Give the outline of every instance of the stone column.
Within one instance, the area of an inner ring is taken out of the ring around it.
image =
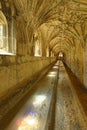
[[[83,55],[83,59],[84,61],[83,62],[84,66],[83,69],[84,67],[83,74],[83,82],[86,88],[87,88],[87,45],[85,46],[83,52],[84,50]]]

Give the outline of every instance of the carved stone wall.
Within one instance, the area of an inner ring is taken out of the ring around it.
[[[16,86],[23,81],[29,80],[36,74],[44,68],[48,66],[50,64],[55,61],[55,58],[47,58],[43,57],[43,58],[36,57],[32,57],[28,55],[26,56],[7,56],[3,57],[5,56],[0,56],[0,96],[8,90],[11,89],[11,88]]]

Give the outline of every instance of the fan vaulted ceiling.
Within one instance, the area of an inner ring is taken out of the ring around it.
[[[85,35],[87,35],[83,33],[85,32],[84,24],[86,24],[87,18],[87,0],[14,0],[13,2],[17,11],[18,15],[19,15],[24,18],[27,24],[27,26],[29,25],[34,28],[34,32],[35,31],[39,28],[45,28],[45,32],[44,33],[48,34],[47,37],[47,43],[52,51],[56,54],[58,53],[60,49],[64,51],[68,51],[74,46],[75,46],[77,39],[82,45],[82,46],[84,45]]]

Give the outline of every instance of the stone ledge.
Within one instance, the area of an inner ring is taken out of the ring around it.
[[[47,57],[37,57],[26,55],[28,56],[0,56],[0,66],[8,66],[16,64],[20,64],[30,62],[32,62],[44,60],[47,60],[50,59],[48,60],[55,59],[55,57],[49,57],[51,58]]]
[[[38,80],[40,80],[48,71],[53,65],[55,63],[51,63],[53,64],[47,66],[47,67],[40,71],[32,77],[30,78],[32,79],[27,79],[23,81],[19,84],[17,84],[17,85],[6,92],[0,97],[0,122],[8,112],[20,101],[27,92],[29,92],[29,91],[33,86],[34,84],[38,82]]]

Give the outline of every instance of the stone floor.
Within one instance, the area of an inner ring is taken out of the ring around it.
[[[17,111],[16,114],[12,120],[11,119],[9,124],[9,120],[8,122],[10,115],[8,115],[7,119],[4,119],[4,121],[3,126],[0,127],[1,129],[6,130],[44,130],[48,127],[47,125],[49,113],[50,108],[52,100],[54,87],[55,86],[55,82],[57,81],[58,66],[55,64],[51,70],[38,82],[34,85],[34,88],[37,88],[32,90],[27,94],[27,99],[24,103],[24,100],[22,106],[19,110],[18,106],[19,107],[20,104],[17,105],[15,109],[9,114],[13,114],[16,108],[17,110],[18,108],[18,113]]]
[[[75,90],[72,85],[70,80],[62,63],[61,62],[61,66],[59,74],[59,79],[57,91],[57,96],[56,109],[55,124],[55,130],[87,130],[87,123],[85,114],[81,105],[79,101]]]
[[[47,74],[39,81],[35,84],[34,89],[33,89],[28,93],[27,94],[20,103],[16,105],[12,111],[10,111],[8,116],[6,117],[5,117],[4,121],[0,127],[0,130],[87,130],[87,119],[83,106],[79,100],[77,92],[70,79],[66,71],[62,62],[57,62]],[[56,85],[57,82],[57,92],[55,88]],[[16,112],[14,115],[13,113],[16,111]],[[58,69],[59,71],[59,76],[58,73]],[[51,122],[50,119],[49,119],[51,116]]]
[[[87,89],[84,88],[86,87],[82,86],[84,85],[79,82],[79,81],[73,74],[67,66],[65,66],[67,72],[69,76],[71,82],[77,94],[81,104],[82,105],[86,115],[87,115]]]

